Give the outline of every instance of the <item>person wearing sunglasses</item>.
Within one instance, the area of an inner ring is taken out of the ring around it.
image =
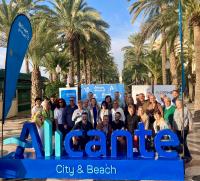
[[[72,120],[72,116],[74,112],[74,111],[78,109],[78,107],[75,103],[75,99],[74,97],[70,97],[70,101],[69,105],[67,105],[63,113],[63,120],[65,132],[68,133],[73,128],[74,124],[74,122]]]

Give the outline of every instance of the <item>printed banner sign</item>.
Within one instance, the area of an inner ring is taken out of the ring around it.
[[[155,95],[158,102],[161,103],[160,95],[163,94],[167,96],[172,99],[172,91],[176,89],[175,85],[154,85],[154,95]],[[136,95],[140,93],[144,93],[145,97],[148,92],[152,92],[152,86],[150,85],[136,85],[132,86],[132,95],[134,99],[135,103],[136,101]]]
[[[159,160],[149,159],[121,160],[107,159],[101,158],[103,159],[89,159],[85,160],[79,159],[45,160],[36,160],[26,159],[18,161],[19,160],[10,160],[4,159],[0,160],[0,177],[3,178],[55,178],[78,179],[94,179],[117,180],[177,180],[182,181],[184,180],[183,165],[183,160]]]
[[[146,95],[148,92],[152,92],[152,87],[149,85],[133,85],[132,88],[132,96],[134,100],[135,103],[137,103],[136,99],[136,95],[142,93],[146,96]]]
[[[113,98],[112,99],[114,98],[114,94],[117,90],[120,94],[120,98],[123,102],[124,100],[124,94],[125,90],[124,89],[124,85],[122,84],[92,84],[90,85],[81,85],[81,98],[82,100],[87,99],[87,96],[89,92],[91,92],[93,93],[95,98],[96,98],[98,103],[101,104],[103,100],[104,100],[107,95],[109,95]]]
[[[78,179],[92,179],[127,180],[183,180],[184,178],[183,160],[180,159],[179,155],[175,149],[170,151],[164,147],[177,147],[180,143],[176,134],[172,130],[167,129],[159,131],[154,138],[154,144],[155,152],[146,150],[145,143],[145,136],[152,136],[152,130],[145,130],[144,123],[139,123],[138,127],[133,134],[138,137],[139,143],[138,152],[133,151],[133,138],[131,133],[126,130],[115,130],[109,138],[111,142],[110,146],[106,144],[106,137],[103,131],[97,130],[90,130],[86,132],[79,130],[74,130],[65,135],[64,135],[57,129],[54,134],[55,140],[53,142],[52,122],[48,120],[45,120],[43,128],[44,128],[44,145],[43,145],[38,133],[35,123],[29,122],[25,122],[22,129],[20,137],[14,137],[5,139],[3,144],[12,144],[14,143],[18,145],[16,149],[15,153],[10,153],[0,160],[0,178],[55,178]],[[92,138],[99,137],[99,140],[89,139],[82,150],[75,150],[70,140],[74,137],[83,137],[87,136]],[[126,140],[127,148],[125,154],[121,153],[117,147],[117,141],[119,137],[124,137]],[[26,149],[31,147],[35,149],[35,153],[31,153]],[[95,151],[92,148],[97,145],[100,149]],[[169,139],[163,141],[163,136],[166,136],[167,134]],[[159,170],[159,172],[155,172],[155,170]]]
[[[64,99],[65,100],[67,105],[69,105],[70,101],[70,97],[74,97],[75,102],[77,105],[78,97],[78,92],[77,87],[72,87],[74,88],[70,87],[72,88],[60,88],[59,91],[59,97]]]
[[[11,106],[13,97],[14,97],[16,89],[16,86],[19,74],[22,64],[23,60],[27,50],[32,37],[32,28],[29,20],[25,15],[21,14],[16,17],[11,26],[10,32],[7,45],[6,63],[5,68],[5,75],[4,90],[4,94],[3,115],[3,121],[5,120]]]
[[[176,89],[176,86],[174,85],[155,85],[154,93],[155,97],[156,95],[157,101],[161,103],[160,95],[163,94],[172,99],[173,98],[172,95],[172,91]]]

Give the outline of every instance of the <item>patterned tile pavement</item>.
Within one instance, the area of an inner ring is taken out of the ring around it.
[[[192,160],[189,164],[186,164],[185,169],[185,180],[188,181],[200,181],[200,121],[194,123],[194,127],[193,131],[189,134],[188,138],[188,142],[189,148],[192,154],[193,159]],[[7,138],[12,136],[19,135],[20,132],[24,122],[29,118],[19,117],[19,118],[15,118],[7,120],[4,127],[4,138]],[[8,145],[10,146],[4,146],[4,154],[8,154],[7,153],[15,150],[17,146],[13,145]],[[55,181],[58,179],[46,179],[49,181]],[[40,180],[42,179],[32,179],[33,181]],[[85,181],[89,181],[91,180],[87,180]],[[1,141],[1,136],[0,139]],[[21,179],[16,179],[19,180]],[[1,130],[1,126],[0,128]]]

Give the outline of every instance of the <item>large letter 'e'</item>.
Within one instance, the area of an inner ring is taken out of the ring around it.
[[[154,141],[155,147],[159,157],[173,158],[177,158],[178,156],[177,152],[175,151],[167,151],[163,150],[162,146],[163,147],[175,147],[179,145],[179,141],[177,135],[175,133],[168,129],[164,129],[166,130],[161,130],[156,136]],[[165,135],[169,136],[169,140],[162,140]]]

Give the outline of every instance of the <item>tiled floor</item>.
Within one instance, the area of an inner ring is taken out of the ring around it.
[[[194,122],[194,127],[193,132],[189,134],[188,138],[188,142],[189,148],[192,154],[193,159],[190,163],[186,165],[185,174],[186,175],[185,180],[190,181],[194,180],[199,181],[200,181],[200,121],[195,123]],[[20,132],[23,124],[26,119],[27,121],[27,118],[21,118],[21,119],[14,120],[16,119],[8,120],[7,120],[4,126],[4,139],[10,137],[17,135],[19,135]],[[13,145],[8,145],[10,146],[4,146],[4,154],[8,154],[7,153],[15,150],[17,146]],[[57,179],[46,179],[50,181],[54,181]],[[1,136],[0,139],[1,141]],[[1,126],[0,128],[1,130]]]

